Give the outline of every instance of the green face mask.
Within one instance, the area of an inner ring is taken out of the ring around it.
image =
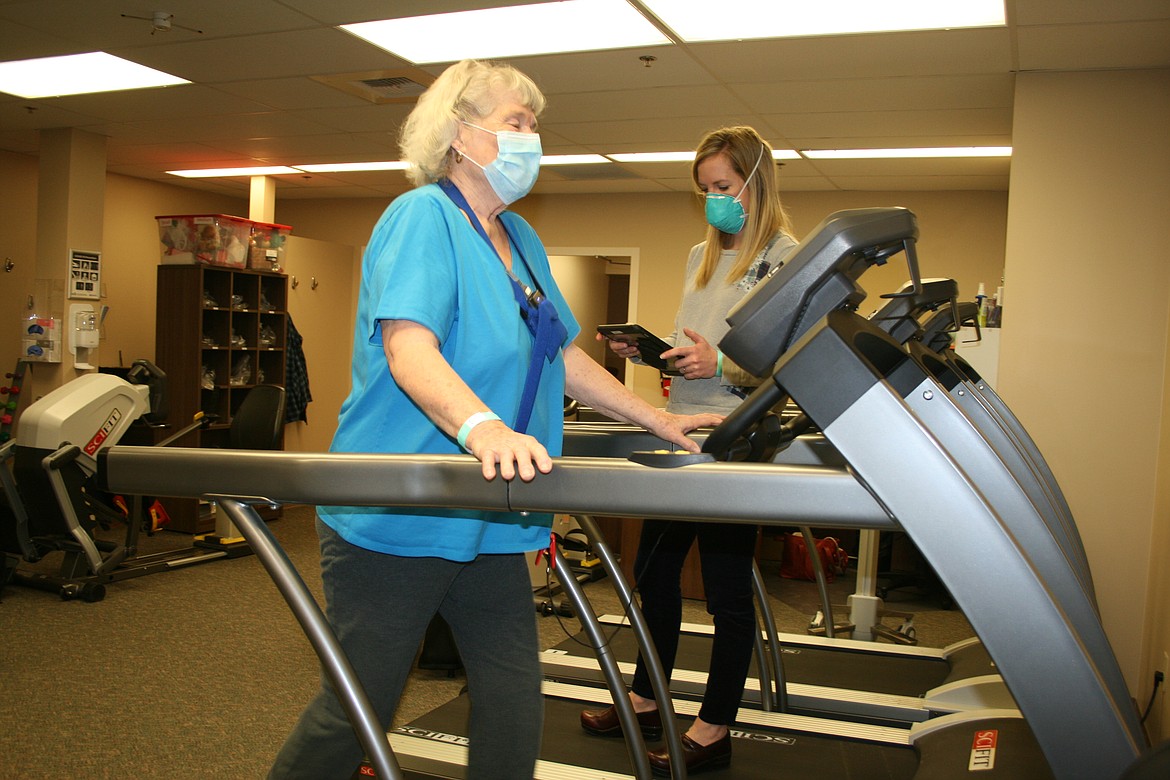
[[[722,232],[730,234],[738,234],[746,223],[746,213],[740,200],[749,183],[757,170],[765,154],[765,149],[762,145],[760,153],[739,194],[735,197],[726,194],[714,193],[707,193],[705,201],[705,213],[708,223]]]

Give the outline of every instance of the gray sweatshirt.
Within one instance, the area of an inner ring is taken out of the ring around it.
[[[726,278],[736,259],[736,250],[723,250],[718,266],[705,288],[696,290],[694,281],[702,260],[705,242],[694,246],[688,257],[683,297],[677,312],[673,331],[666,341],[674,346],[687,346],[693,343],[683,332],[684,327],[698,333],[716,348],[729,329],[726,319],[729,310],[739,302],[771,268],[778,267],[796,243],[791,237],[781,234],[751,265],[743,277],[734,284],[728,284]],[[741,403],[742,395],[735,392],[738,387],[755,387],[762,379],[750,375],[725,356],[722,377],[688,380],[678,375],[672,378],[667,410],[679,414],[711,413],[727,414]]]

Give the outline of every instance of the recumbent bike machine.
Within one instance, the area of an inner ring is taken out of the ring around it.
[[[250,552],[243,544],[232,547],[194,546],[144,555],[137,554],[141,532],[156,530],[143,509],[144,495],[134,494],[120,504],[98,485],[97,473],[99,454],[119,442],[133,424],[161,427],[167,415],[166,374],[147,360],[136,360],[124,379],[113,374],[89,373],[68,382],[27,407],[20,418],[16,436],[0,446],[0,480],[5,492],[0,506],[0,547],[5,561],[0,586],[18,584],[57,593],[64,600],[101,601],[108,583]],[[202,415],[155,446],[164,446],[213,421],[213,416]],[[59,551],[63,556],[56,572],[21,569],[22,563],[34,564]],[[116,542],[97,532],[125,523],[125,535]],[[217,517],[217,534],[226,527]],[[224,530],[225,539],[236,534]]]

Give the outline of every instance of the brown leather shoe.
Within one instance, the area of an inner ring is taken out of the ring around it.
[[[600,736],[622,736],[622,729],[615,706],[611,706],[601,710],[586,710],[581,712],[580,716],[581,726],[588,733]],[[656,740],[662,737],[662,722],[658,710],[654,710],[635,714],[644,738],[648,740]]]
[[[731,738],[729,734],[707,746],[700,745],[683,733],[681,740],[686,768],[688,774],[729,764],[731,757]],[[648,758],[654,775],[671,776],[670,759],[667,747],[658,750],[649,751]]]

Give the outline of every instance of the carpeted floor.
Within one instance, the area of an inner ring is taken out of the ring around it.
[[[8,586],[0,596],[0,775],[8,780],[127,778],[261,778],[304,704],[317,688],[318,663],[302,632],[255,557],[247,556],[114,583],[101,603],[63,602],[51,593]],[[940,609],[938,600],[907,590],[889,595],[890,608],[913,612],[921,645],[942,646],[971,635],[971,628],[957,611]],[[269,526],[314,593],[320,598],[316,540],[310,507],[286,507],[284,517]],[[802,633],[817,606],[814,584],[778,578],[775,564],[762,566],[780,630]],[[396,720],[404,723],[455,697],[463,685],[462,677],[416,670]],[[575,621],[539,617],[542,645],[550,648],[578,629]],[[598,613],[622,611],[604,578],[585,587]],[[144,543],[143,552],[190,545],[189,536],[163,532]],[[688,601],[683,614],[686,621],[709,623],[702,602]],[[832,585],[833,601],[842,604],[853,586],[850,576]]]

